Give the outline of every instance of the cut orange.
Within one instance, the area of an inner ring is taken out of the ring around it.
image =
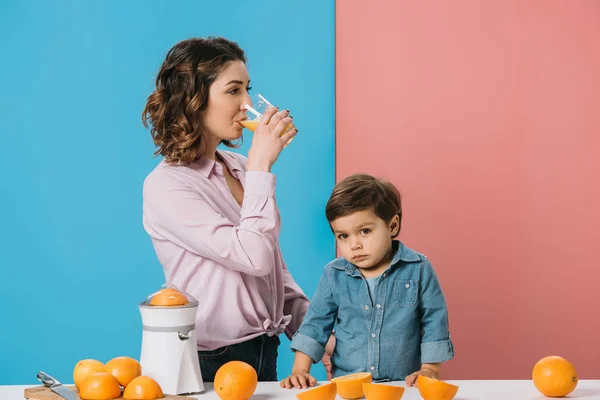
[[[105,364],[105,368],[106,372],[112,374],[118,381],[121,386],[125,387],[135,378],[141,375],[141,366],[138,361],[132,358],[128,357],[116,357]]]
[[[421,396],[425,400],[451,400],[455,397],[459,387],[436,379],[420,375],[417,379],[417,386]]]
[[[73,373],[73,377],[74,383],[77,389],[80,390],[81,384],[86,377],[93,373],[101,372],[105,372],[105,367],[103,363],[97,360],[93,359],[86,359],[78,362],[75,367]]]
[[[363,389],[365,396],[367,400],[400,400],[403,395],[405,390],[403,387],[397,386],[388,385],[372,383],[363,383]]]
[[[320,386],[306,390],[296,395],[299,400],[334,400],[337,394],[335,382],[331,382]]]
[[[98,372],[89,375],[84,379],[79,390],[79,395],[82,400],[109,400],[119,398],[121,394],[121,389],[119,383],[115,377],[105,372]]]
[[[535,387],[544,395],[550,397],[560,397],[565,396],[573,391],[576,387],[578,383],[578,375],[573,365],[564,358],[556,356],[551,356],[540,359],[535,365],[532,372],[532,377]]]
[[[363,383],[372,383],[372,374],[367,372],[363,372],[361,373],[356,373],[343,376],[332,379],[332,382],[335,382],[337,387],[337,392],[339,396],[345,399],[356,399],[360,398],[364,396],[363,387]]]
[[[230,361],[221,366],[217,371],[213,382],[215,391],[221,400],[248,400],[252,395],[256,389],[258,380],[257,374],[254,368],[250,365],[241,361]]]
[[[150,302],[150,305],[155,306],[176,306],[187,305],[188,301],[185,295],[184,295],[178,290],[174,288],[168,288],[162,289],[153,296]]]
[[[124,390],[123,398],[127,400],[153,400],[163,398],[164,395],[160,386],[156,381],[149,377],[145,376],[138,376],[131,381]]]

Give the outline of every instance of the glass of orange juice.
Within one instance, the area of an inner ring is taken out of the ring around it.
[[[268,107],[273,107],[271,103],[263,96],[260,94],[254,94],[251,98],[251,104],[248,104],[244,107],[246,108],[247,120],[241,121],[241,124],[246,128],[253,132],[255,132],[256,129],[262,116]],[[296,126],[292,122],[282,131],[281,135],[282,135]],[[293,139],[291,139],[286,143],[286,147],[290,143]]]

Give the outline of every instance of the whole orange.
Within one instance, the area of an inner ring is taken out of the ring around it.
[[[115,377],[105,372],[99,372],[88,375],[83,381],[79,390],[79,395],[82,400],[111,400],[120,397],[121,393],[120,385]]]
[[[103,363],[97,360],[93,359],[85,359],[79,361],[76,365],[73,372],[73,376],[74,384],[79,391],[81,384],[86,377],[93,373],[101,372],[105,372],[105,367]]]
[[[219,368],[215,374],[214,383],[214,389],[221,400],[248,400],[253,394],[256,389],[258,380],[257,374],[253,367],[244,362],[238,361],[230,361]]]
[[[574,367],[570,362],[563,358],[558,356],[550,356],[543,358],[536,363],[532,372],[532,377],[535,387],[544,395],[550,397],[560,397],[565,396],[570,393],[576,388],[578,381],[577,373]]]
[[[135,378],[141,375],[141,366],[138,361],[132,358],[128,357],[116,357],[109,361],[105,365],[105,371],[113,375],[118,381],[121,386],[125,387]]]
[[[131,381],[124,390],[123,398],[127,400],[152,400],[164,397],[164,395],[160,386],[156,381],[149,377],[145,376],[138,376]]]

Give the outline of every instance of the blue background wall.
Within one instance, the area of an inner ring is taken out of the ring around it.
[[[152,157],[154,149],[149,132],[141,126],[140,115],[164,55],[177,41],[193,36],[221,35],[237,41],[247,52],[254,90],[292,111],[301,133],[283,153],[274,170],[278,177],[277,194],[283,221],[281,243],[287,264],[301,287],[311,296],[323,265],[335,255],[334,242],[324,217],[324,205],[334,183],[334,1],[314,0],[297,3],[274,1],[253,2],[231,1],[94,1],[30,1],[2,0],[0,4],[0,133],[1,137],[0,234],[1,257],[0,302],[2,321],[0,332],[0,384],[34,384],[37,371],[44,370],[69,383],[75,362],[86,357],[106,361],[121,354],[139,358],[141,323],[136,304],[165,281],[148,236],[141,225],[141,190],[143,179],[160,160]],[[293,359],[287,339],[280,348],[279,376],[288,373]],[[316,368],[317,379],[325,378],[321,365]],[[246,154],[251,137],[239,152]]]

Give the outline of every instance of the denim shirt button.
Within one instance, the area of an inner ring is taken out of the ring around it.
[[[367,306],[366,304],[364,307],[365,310],[368,310],[369,308],[368,304]]]
[[[372,366],[371,365],[370,370],[375,370],[375,368],[376,367]]]
[[[382,305],[378,304],[375,306],[379,309],[382,307],[380,306]]]
[[[375,335],[377,334],[373,333],[370,335],[374,338],[377,336]]]
[[[407,289],[410,287],[410,284],[407,283],[405,286]]]

